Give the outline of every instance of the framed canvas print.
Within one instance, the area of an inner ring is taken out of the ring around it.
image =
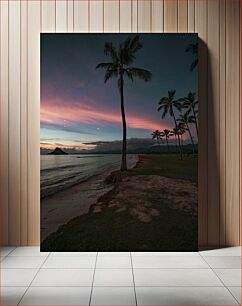
[[[41,163],[41,251],[196,251],[198,247],[198,175],[197,171],[198,151],[198,34],[73,34],[61,34],[42,33],[41,38],[41,124],[40,155]]]

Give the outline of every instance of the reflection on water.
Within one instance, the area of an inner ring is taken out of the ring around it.
[[[94,175],[102,173],[112,169],[118,169],[120,165],[121,159],[121,155],[117,154],[108,154],[100,155],[96,154],[94,155],[41,155],[41,196],[42,198],[49,195],[61,190],[65,189],[71,186],[86,180]],[[136,155],[127,155],[127,159],[128,167],[132,167],[136,159]]]

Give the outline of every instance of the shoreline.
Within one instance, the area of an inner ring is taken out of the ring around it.
[[[99,198],[103,196],[113,189],[115,184],[111,181],[109,179],[113,172],[118,171],[119,166],[112,166],[107,170],[100,174],[94,175],[87,179],[68,188],[55,193],[41,199],[41,241],[45,240],[50,234],[58,230],[59,226],[67,223],[74,218],[88,213],[92,205],[98,202]],[[130,169],[136,166],[139,161],[139,155],[136,155],[129,168]]]
[[[142,251],[150,250],[154,251],[161,250],[193,250],[197,248],[198,213],[196,172],[197,174],[197,160],[189,159],[181,161],[173,156],[140,155],[134,167],[127,172],[113,171],[106,179],[107,183],[111,183],[111,188],[98,197],[90,207],[88,213],[76,216],[61,226],[44,240],[41,245],[43,251],[92,251],[97,250],[108,251],[112,250],[123,251],[129,250]],[[176,249],[173,248],[175,240]]]

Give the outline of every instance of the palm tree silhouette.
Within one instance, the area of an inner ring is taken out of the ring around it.
[[[194,121],[196,128],[197,136],[198,138],[198,129],[197,116],[197,112],[198,100],[196,98],[196,93],[189,92],[186,97],[179,99],[179,101],[183,103],[182,107],[186,109],[188,114],[192,114],[193,116]]]
[[[161,132],[158,130],[154,131],[151,135],[152,135],[152,139],[156,139],[158,144],[160,144],[160,142]]]
[[[178,153],[178,144],[177,137],[179,133],[178,131],[178,127],[177,129],[176,127],[172,129],[170,133],[170,136],[174,136],[175,138],[176,149]]]
[[[186,52],[191,52],[195,57],[195,58],[191,65],[190,66],[190,71],[192,71],[197,67],[198,63],[198,43],[194,44],[190,44],[186,49]]]
[[[169,115],[173,118],[175,125],[176,130],[177,128],[177,122],[174,111],[174,108],[178,109],[180,112],[182,107],[180,101],[176,100],[175,99],[176,90],[170,90],[172,91],[168,91],[168,96],[166,97],[162,97],[159,102],[158,104],[161,105],[158,107],[158,111],[161,111],[162,109],[162,120],[169,112]],[[179,132],[177,135],[179,147],[180,155],[182,161],[183,158],[182,150],[181,145]]]
[[[170,136],[171,131],[167,129],[164,129],[161,133],[161,137],[165,137],[168,151],[169,153],[170,149],[170,148],[168,140]]]
[[[127,171],[126,153],[127,141],[126,142],[127,134],[126,119],[125,115],[124,98],[124,79],[125,75],[126,77],[133,81],[136,76],[146,82],[150,80],[152,76],[151,72],[147,70],[130,66],[134,63],[136,53],[143,47],[139,39],[138,35],[133,37],[129,37],[122,43],[116,48],[111,42],[106,42],[104,48],[104,54],[112,58],[110,62],[100,63],[96,66],[96,69],[100,68],[105,69],[104,83],[106,83],[110,78],[114,77],[118,79],[117,83],[119,90],[121,102],[121,111],[123,131],[122,154],[121,171]]]
[[[187,130],[184,124],[180,122],[177,127],[178,129],[178,134],[181,138],[181,143],[183,147],[183,136],[186,132]]]
[[[186,128],[187,132],[188,131],[191,141],[193,149],[193,154],[195,154],[195,147],[193,138],[191,132],[189,125],[190,123],[194,123],[195,122],[193,116],[189,115],[188,111],[187,113],[186,111],[185,113],[180,115],[180,117],[177,121],[181,124],[183,124]]]

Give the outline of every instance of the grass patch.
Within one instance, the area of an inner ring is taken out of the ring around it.
[[[198,230],[197,217],[184,212],[175,210],[170,207],[166,195],[162,196],[157,191],[147,190],[147,198],[152,197],[152,208],[159,210],[160,215],[153,218],[151,222],[145,223],[135,217],[127,210],[119,212],[113,208],[108,206],[114,195],[118,194],[119,186],[125,177],[139,175],[155,175],[166,176],[172,178],[187,179],[197,183],[197,158],[187,157],[182,161],[175,155],[155,154],[153,155],[142,155],[139,162],[136,167],[125,173],[115,172],[108,178],[108,181],[114,183],[114,189],[99,199],[104,203],[104,207],[100,212],[94,213],[91,208],[88,214],[77,217],[73,219],[68,223],[62,226],[54,233],[48,236],[41,244],[41,251],[131,251],[192,251],[197,250],[197,232]],[[125,203],[129,205],[129,198],[123,198],[121,203]],[[137,190],[137,202],[143,200]]]
[[[127,175],[159,175],[167,177],[181,179],[185,179],[190,180],[197,183],[198,177],[198,170],[197,172],[198,165],[198,161],[197,156],[193,158],[193,155],[184,156],[184,160],[180,160],[178,156],[174,154],[154,154],[150,155],[144,155],[140,156],[140,160],[137,165],[137,166],[127,172]]]

